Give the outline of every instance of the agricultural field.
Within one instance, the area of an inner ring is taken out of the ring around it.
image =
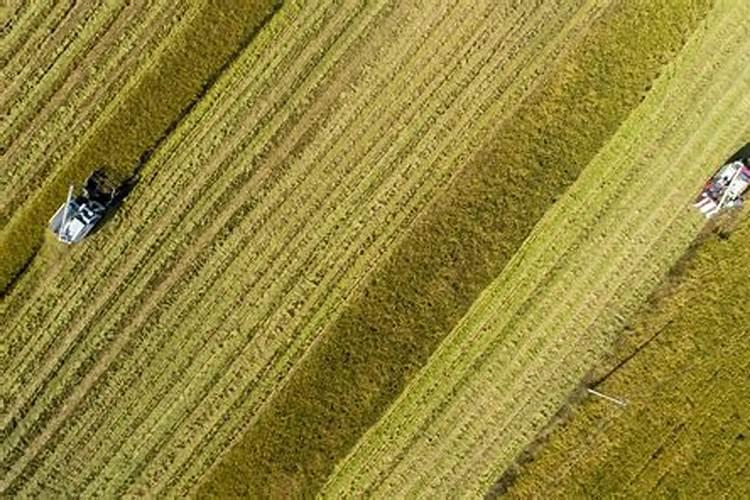
[[[360,293],[334,322],[297,370],[281,397],[274,399],[205,485],[204,493],[254,496],[276,484],[281,491],[299,490],[309,495],[319,487],[358,437],[375,421],[440,341],[460,319],[473,300],[505,266],[544,211],[586,165],[642,95],[660,64],[694,13],[654,7],[647,13],[639,7],[618,4],[597,14],[577,49],[558,59],[560,65],[548,83],[526,99],[520,110],[496,131],[491,143],[469,163],[467,173],[456,178],[451,186],[419,220],[380,271],[376,271]],[[650,24],[623,25],[621,21],[638,15],[651,18]],[[583,100],[578,116],[564,111]],[[553,177],[547,176],[548,165],[561,165]],[[232,477],[248,477],[238,484]],[[549,130],[559,131],[552,137],[546,136]],[[641,36],[631,36],[637,26]],[[543,182],[518,182],[544,178]]]
[[[477,496],[496,491],[505,471],[522,471],[510,494],[534,492],[565,453],[578,453],[579,424],[619,434],[599,461],[587,461],[588,482],[558,485],[563,492],[608,492],[605,476],[642,424],[589,402],[556,439],[537,470],[516,463],[591,371],[621,355],[661,323],[641,306],[700,231],[705,221],[687,207],[706,176],[749,136],[748,7],[736,1],[630,2],[581,0],[405,2],[389,0],[112,2],[12,2],[0,10],[1,119],[0,130],[0,497],[154,497]],[[67,191],[100,165],[118,182],[137,174],[137,183],[120,208],[85,242],[65,247],[45,227]],[[632,357],[635,377],[643,360],[672,354],[655,348]],[[719,451],[707,445],[694,451],[695,464]],[[646,444],[629,458],[636,468],[652,450]],[[738,461],[729,457],[721,470],[742,477]],[[715,383],[727,386],[743,374],[739,366]],[[638,325],[631,341],[620,338],[625,324]],[[731,245],[739,245],[748,224],[741,223]],[[717,239],[698,255],[724,248]],[[602,385],[618,392],[617,376]],[[663,455],[683,456],[676,444]],[[673,311],[674,302],[651,306]],[[697,376],[695,394],[706,390]],[[663,434],[671,421],[665,408]]]
[[[730,230],[720,228],[703,240],[701,246],[682,265],[683,271],[646,306],[627,335],[619,342],[614,356],[598,369],[605,378],[600,390],[627,398],[627,408],[621,409],[601,401],[590,400],[573,408],[566,422],[548,432],[544,445],[525,469],[521,469],[509,492],[509,498],[527,498],[538,490],[547,491],[550,497],[671,497],[689,494],[705,498],[747,498],[750,494],[750,407],[747,402],[747,388],[750,383],[747,308],[748,289],[747,274],[741,271],[750,259],[750,219],[744,217],[737,227]]]
[[[697,185],[724,159],[725,152],[736,150],[750,133],[746,118],[750,108],[750,75],[742,62],[748,49],[747,30],[742,21],[745,7],[729,5],[715,10],[702,31],[692,39],[639,106],[584,171],[564,197],[551,208],[507,266],[440,346],[384,417],[358,443],[329,480],[324,492],[327,497],[354,496],[365,493],[386,497],[407,497],[440,492],[452,496],[468,492],[485,493],[562,405],[598,359],[605,354],[628,317],[693,240],[703,223],[701,215],[687,211]],[[546,477],[555,482],[552,472],[565,460],[549,466]],[[611,467],[621,467],[615,458]]]
[[[270,0],[245,1],[235,0],[218,8],[210,1],[184,8],[161,5],[133,7],[124,2],[111,2],[107,4],[63,2],[48,11],[47,4],[22,7],[15,20],[19,26],[9,34],[4,47],[11,50],[2,78],[11,82],[5,87],[3,107],[8,109],[0,137],[4,159],[10,165],[1,185],[0,220],[3,224],[0,240],[0,289],[6,289],[31,260],[42,245],[44,224],[64,196],[70,182],[81,182],[95,166],[105,166],[116,180],[135,174],[152,151],[194,103],[235,52],[239,50],[273,8]]]

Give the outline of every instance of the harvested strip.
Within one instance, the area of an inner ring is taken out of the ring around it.
[[[635,309],[663,273],[682,254],[703,221],[686,207],[701,181],[748,130],[742,121],[750,101],[742,90],[750,72],[742,69],[741,56],[749,47],[741,32],[738,13],[732,10],[710,24],[707,43],[697,34],[675,64],[672,76],[658,80],[649,96],[584,172],[568,193],[544,218],[512,261],[446,340],[384,418],[369,431],[329,481],[325,495],[348,496],[365,493],[387,496],[419,496],[438,491],[448,495],[482,495],[542,426],[608,346],[623,317]]]
[[[680,496],[744,498],[747,494],[748,427],[750,423],[745,391],[750,381],[750,355],[741,305],[748,295],[746,277],[737,270],[745,267],[750,256],[750,219],[743,215],[743,221],[728,239],[713,234],[698,247],[668,289],[661,291],[661,297],[641,312],[628,336],[620,345],[618,354],[628,361],[608,377],[601,390],[628,398],[627,411],[618,411],[598,401],[588,401],[574,409],[571,419],[562,426],[554,428],[545,447],[536,454],[534,462],[524,468],[508,493],[511,498],[526,498],[530,491],[546,491],[551,497],[564,498],[581,495],[619,497],[676,495]],[[651,338],[649,342],[631,357],[632,351]]]
[[[219,8],[210,1],[203,4],[193,17],[185,21],[182,29],[175,34],[134,83],[122,92],[103,114],[100,125],[89,131],[78,147],[28,204],[14,213],[13,217],[0,234],[0,290],[4,290],[38,250],[43,241],[46,220],[63,197],[70,181],[79,182],[91,172],[91,165],[109,165],[112,175],[124,178],[133,172],[141,161],[156,146],[163,136],[188,108],[270,11],[273,1],[259,0],[255,2],[241,2]]]
[[[255,42],[167,140],[144,170],[144,180],[117,216],[122,235],[107,226],[85,246],[74,249],[64,267],[36,291],[27,313],[9,324],[17,361],[24,367],[10,384],[18,398],[10,402],[16,424],[3,451],[13,464],[21,451],[13,445],[26,438],[39,450],[12,491],[34,496],[48,484],[92,495],[147,492],[185,493],[192,487],[284,377],[351,292],[453,173],[455,164],[471,153],[498,115],[513,107],[527,89],[514,78],[536,53],[532,45],[511,61],[495,60],[483,43],[516,53],[528,45],[528,32],[513,29],[519,17],[529,18],[522,26],[539,27],[538,11],[459,2],[428,11],[412,5],[348,2],[312,5],[285,4]],[[284,47],[283,56],[265,49],[276,43]],[[530,69],[519,82],[527,84],[536,74]],[[436,41],[441,41],[440,58],[434,59]],[[507,18],[499,30],[497,17]],[[556,33],[552,25],[543,37]]]
[[[88,26],[79,36],[84,38],[91,49],[75,57],[65,52],[62,58],[67,64],[57,62],[53,73],[60,74],[56,80],[46,78],[32,89],[37,97],[28,103],[38,108],[10,144],[5,144],[4,161],[8,163],[0,184],[0,221],[4,222],[43,186],[44,181],[65,155],[70,152],[106,106],[126,84],[128,78],[137,78],[137,68],[145,65],[162,40],[172,32],[186,12],[174,3],[161,0],[146,8],[143,4],[121,7],[116,17],[101,36]]]
[[[638,99],[641,90],[671,50],[680,46],[680,32],[696,22],[690,11],[682,11],[683,18],[658,10],[661,30],[646,64],[642,63],[642,46],[635,47],[631,32],[619,31],[626,42],[620,52],[589,53],[590,58],[600,57],[609,62],[589,65],[579,60],[555,72],[550,61],[561,60],[559,51],[545,51],[548,74],[536,67],[530,72],[547,86],[522,103],[523,113],[511,114],[506,107],[506,125],[494,156],[489,153],[470,163],[442,198],[438,209],[433,206],[389,260],[363,287],[354,300],[295,371],[294,378],[262,414],[205,485],[202,494],[243,495],[297,491],[313,493],[339,458],[399,391],[404,382],[457,319],[494,270],[487,265],[509,258],[555,195],[577,174],[576,166],[585,164]],[[539,7],[536,27],[547,26],[560,36],[540,38],[551,46],[579,47],[597,10],[590,8],[565,18]],[[527,184],[505,182],[513,172],[539,169],[536,158],[545,153],[570,169],[529,188]],[[618,91],[603,95],[576,118],[593,130],[586,136],[579,135],[569,113],[576,92],[586,93],[597,85],[608,86],[618,81]],[[540,151],[536,140],[549,132],[548,126],[561,131],[547,151]],[[622,22],[614,14],[601,24],[598,36],[610,40],[609,24]],[[507,167],[497,167],[502,150]],[[541,47],[529,44],[538,56]],[[556,75],[551,81],[538,75]],[[553,17],[565,24],[554,26]],[[586,46],[607,45],[594,42]]]
[[[400,108],[401,107],[397,108],[400,109]]]

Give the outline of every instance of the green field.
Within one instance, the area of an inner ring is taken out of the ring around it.
[[[715,350],[691,384],[692,396],[664,409],[651,441],[637,441],[647,395],[667,389],[646,378],[643,402],[622,388],[649,369],[643,363],[662,358],[664,378],[702,351],[698,332],[675,354],[654,341],[601,385],[634,401],[625,420],[599,402],[586,401],[563,426],[553,416],[577,395],[581,380],[617,362],[688,302],[720,308],[683,283],[665,299],[642,306],[701,229],[704,220],[688,206],[706,176],[750,136],[750,75],[746,67],[748,6],[737,0],[592,1],[588,0],[403,2],[388,0],[129,2],[11,2],[0,11],[0,107],[0,289],[0,496],[19,497],[360,497],[478,496],[507,489],[524,498],[548,491],[562,495],[696,491],[726,475],[739,485],[744,469],[727,436],[741,434],[743,413],[731,425],[743,370],[741,349],[714,383],[735,400],[706,392],[705,377],[736,343]],[[80,245],[63,246],[44,227],[71,183],[77,184],[100,164],[118,181],[137,171],[140,181],[111,219]],[[686,405],[705,396],[723,409],[699,414],[729,429],[716,444],[702,437],[699,421],[686,423]],[[748,226],[743,221],[735,234],[700,248],[685,283],[718,252],[741,245]],[[593,442],[580,443],[582,430],[594,425],[607,448],[596,460],[569,460]],[[568,482],[545,483],[561,461],[570,462]],[[658,448],[659,461],[635,482],[639,464]],[[688,478],[691,469],[720,454],[721,464]],[[612,488],[612,475],[629,483],[629,491]],[[674,428],[673,408],[685,423]],[[539,461],[524,467],[532,451]]]
[[[676,37],[695,13],[685,10],[680,18],[674,10],[655,6],[647,14],[640,7],[617,6],[592,10],[583,8],[554,42],[567,44],[571,49],[552,70],[548,83],[533,93],[498,128],[489,145],[474,157],[445,193],[438,197],[382,268],[375,272],[301,365],[282,396],[272,401],[237,447],[227,457],[204,488],[203,493],[256,495],[274,485],[281,491],[314,492],[357,439],[387,407],[479,293],[506,264],[542,214],[588,162],[630,109],[640,100],[642,90],[670,52],[669,42],[676,46]],[[615,22],[636,13],[652,17],[651,25],[639,24],[642,37],[631,37],[632,24],[615,26]],[[574,116],[564,112],[593,94]],[[554,179],[546,176],[547,168],[560,164]],[[590,32],[582,32],[576,23],[588,23]],[[613,91],[597,94],[597,84]],[[560,131],[544,142],[550,129]],[[568,37],[581,37],[578,46]],[[618,81],[616,86],[604,82]]]

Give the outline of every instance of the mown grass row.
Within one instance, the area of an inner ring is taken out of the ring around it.
[[[59,57],[52,57],[49,43],[38,50],[40,59],[52,58],[53,66],[44,73],[44,78],[29,89],[26,95],[16,97],[9,105],[13,110],[20,108],[24,111],[19,116],[29,116],[23,127],[16,123],[8,123],[17,130],[11,142],[4,143],[7,167],[0,185],[0,225],[5,225],[14,212],[38,192],[51,172],[78,143],[131,77],[137,79],[138,69],[145,66],[163,39],[171,34],[187,13],[186,6],[162,1],[152,4],[147,8],[130,5],[114,8],[115,18],[106,23],[106,29],[96,30],[88,26],[76,36],[84,40],[85,49],[73,50],[69,45]],[[41,63],[28,65],[38,68]]]
[[[747,340],[746,302],[750,292],[745,272],[750,254],[750,219],[742,213],[742,220],[734,231],[719,226],[704,235],[691,254],[624,333],[612,362],[599,367],[597,374],[606,377],[598,389],[629,400],[626,409],[616,409],[602,401],[589,400],[573,408],[568,420],[554,427],[530,463],[523,467],[508,493],[510,498],[524,498],[532,492],[544,491],[553,497],[651,496],[724,497],[743,498],[750,494],[747,457],[750,452],[748,437],[749,408],[746,402],[746,389],[750,380],[750,351]]]
[[[400,391],[406,381],[460,317],[477,294],[511,257],[537,220],[591,158],[638,101],[663,63],[667,61],[706,10],[707,4],[700,2],[677,9],[668,4],[614,6],[597,22],[587,41],[565,60],[552,80],[523,103],[522,110],[500,128],[490,148],[471,160],[451,188],[411,232],[382,269],[378,270],[297,370],[288,386],[269,406],[204,485],[201,494],[259,494],[265,491],[315,491],[335,464]]]
[[[103,116],[101,123],[84,138],[82,144],[45,184],[44,188],[29,203],[16,213],[0,235],[0,290],[4,290],[37,251],[42,242],[46,221],[64,197],[69,183],[80,183],[97,165],[105,165],[114,178],[123,179],[133,172],[181,117],[248,37],[269,14],[274,7],[274,0],[259,0],[254,2],[238,2],[228,5],[216,5],[208,0],[184,25],[154,59],[132,87],[124,90],[117,101]]]

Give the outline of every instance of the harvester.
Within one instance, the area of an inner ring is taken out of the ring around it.
[[[741,207],[743,203],[743,196],[750,187],[750,155],[743,157],[734,157],[727,163],[720,167],[716,173],[707,181],[702,191],[697,198],[694,205],[706,218],[711,218],[726,208]]]
[[[97,169],[85,180],[81,195],[76,196],[74,186],[70,186],[66,201],[59,208],[49,222],[49,227],[59,240],[67,244],[71,244],[79,242],[92,233],[110,211],[120,203],[132,186],[132,180],[126,181],[122,186],[115,186],[107,177],[102,169]]]

